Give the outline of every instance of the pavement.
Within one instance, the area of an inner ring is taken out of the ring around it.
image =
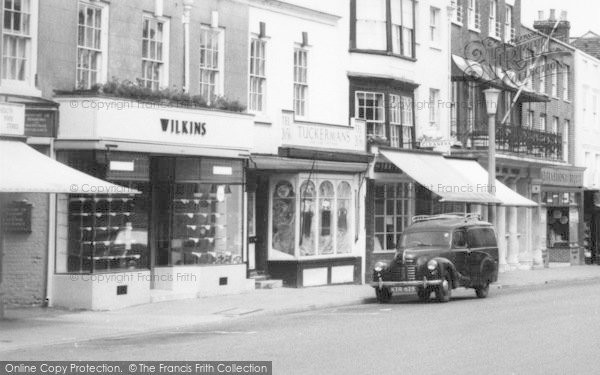
[[[161,302],[141,305],[113,311],[77,311],[54,308],[31,307],[23,308],[6,308],[5,320],[0,320],[0,353],[22,349],[29,349],[42,346],[64,344],[100,339],[123,337],[151,332],[158,333],[184,330],[188,327],[203,325],[216,325],[238,319],[263,315],[280,315],[313,310],[375,302],[373,289],[366,285],[339,285],[296,289],[292,288],[260,289],[240,294]],[[492,285],[490,289],[519,288],[585,281],[600,283],[600,266],[595,265],[558,267],[551,264],[550,268],[530,270],[516,270],[500,273],[498,283]]]

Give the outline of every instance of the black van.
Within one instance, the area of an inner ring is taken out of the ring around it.
[[[413,218],[413,224],[404,230],[395,257],[389,264],[382,262],[376,263],[373,270],[373,280],[371,284],[375,289],[378,302],[388,302],[392,295],[403,294],[417,294],[419,299],[427,301],[433,291],[439,302],[448,302],[451,297],[451,290],[458,287],[473,288],[479,298],[487,297],[490,283],[498,281],[498,247],[494,227],[490,223],[481,221],[478,215],[470,214],[444,214],[429,216],[417,216]]]

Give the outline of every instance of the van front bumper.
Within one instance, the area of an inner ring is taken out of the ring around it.
[[[381,289],[385,287],[387,288],[394,287],[408,287],[412,286],[425,288],[429,286],[437,286],[442,284],[443,280],[440,279],[430,280],[423,278],[423,280],[405,281],[385,281],[381,280],[369,282],[372,287]]]

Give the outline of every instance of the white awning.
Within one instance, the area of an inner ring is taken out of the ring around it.
[[[0,192],[70,193],[79,194],[138,194],[136,190],[110,183],[86,174],[67,166],[48,157],[20,141],[0,140]]]
[[[453,167],[442,155],[410,152],[384,151],[382,149],[381,154],[405,173],[427,189],[441,197],[441,201],[454,202],[485,203],[501,203],[501,201],[487,192],[487,181],[480,185],[475,184],[459,170]]]
[[[487,184],[488,178],[488,173],[480,164],[473,160],[457,159],[446,159],[455,169],[459,170],[463,173],[476,184]],[[513,206],[534,207],[539,205],[531,200],[524,197],[497,180],[495,181],[495,197],[501,201],[503,206]]]

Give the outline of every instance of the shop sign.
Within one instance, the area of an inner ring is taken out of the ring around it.
[[[583,175],[581,171],[572,171],[567,169],[551,168],[541,168],[541,177],[543,185],[570,186],[579,187],[583,185]]]
[[[248,114],[199,108],[187,108],[169,106],[159,103],[144,103],[123,99],[95,97],[79,97],[75,98],[57,98],[56,100],[60,105],[60,125],[57,129],[57,137],[63,140],[108,140],[134,142],[141,144],[148,144],[202,147],[214,147],[225,152],[233,150],[237,151],[249,149],[254,141],[253,116]]]
[[[334,125],[317,123],[301,122],[294,119],[293,112],[284,111],[282,118],[282,144],[288,145],[324,148],[351,151],[363,151],[366,146],[366,138],[364,121],[352,119],[350,126]]]
[[[20,136],[24,136],[25,108],[24,104],[0,103],[0,135]]]
[[[31,233],[31,218],[32,204],[25,202],[13,202],[6,205],[3,210],[2,225],[4,232],[21,233]]]
[[[204,122],[176,120],[172,119],[167,119],[161,118],[160,120],[162,131],[168,133],[174,134],[189,135],[195,135],[204,136],[206,133],[206,123]]]
[[[55,137],[56,111],[53,110],[25,109],[25,117],[24,132],[26,136],[39,137]]]

